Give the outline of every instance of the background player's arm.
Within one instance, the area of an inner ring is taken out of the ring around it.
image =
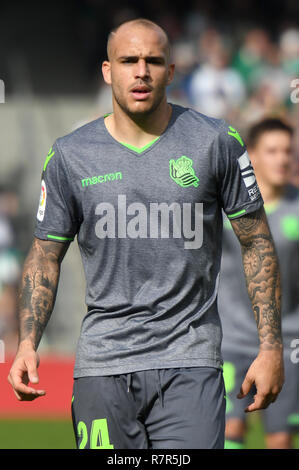
[[[247,288],[256,320],[260,343],[259,354],[248,370],[238,397],[241,398],[248,393],[253,383],[255,383],[257,390],[253,403],[247,407],[245,411],[252,411],[266,407],[276,399],[282,387],[284,379],[283,362],[283,349],[281,331],[281,291],[279,266],[274,244],[265,213],[262,207],[258,211],[230,221],[240,243]]]
[[[8,377],[16,395],[19,400],[31,400],[46,393],[42,390],[36,390],[32,387],[28,386],[29,381],[33,383],[38,383],[38,378],[37,369],[39,362],[38,355],[36,351],[45,328],[51,315],[54,306],[60,274],[60,265],[68,249],[69,243],[62,243],[35,238],[24,264],[20,289],[18,310],[19,312],[19,344],[18,351]]]

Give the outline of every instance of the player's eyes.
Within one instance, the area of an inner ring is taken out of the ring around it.
[[[124,59],[123,58],[122,63],[126,63],[124,64],[128,63],[130,64],[138,62],[137,61],[137,60],[133,58],[127,58],[129,59]]]
[[[154,58],[152,59],[148,59],[145,61],[149,64],[162,65],[164,64],[164,61],[162,59],[158,59]],[[127,58],[129,59],[124,59],[123,58],[122,63],[131,63],[129,64],[137,63],[138,61],[137,59],[131,58],[133,59]]]
[[[164,61],[163,63],[163,60],[159,59],[151,59],[147,60],[147,64],[148,63],[159,65],[163,65]]]

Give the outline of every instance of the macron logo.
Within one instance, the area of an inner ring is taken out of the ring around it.
[[[121,180],[122,178],[122,173],[120,172],[114,172],[116,173],[111,173],[103,175],[95,176],[86,178],[81,180],[82,187],[86,187],[87,186],[105,182],[108,182],[116,180]]]

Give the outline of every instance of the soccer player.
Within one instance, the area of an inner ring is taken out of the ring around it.
[[[292,433],[299,424],[299,377],[298,364],[291,359],[294,354],[294,339],[299,338],[299,193],[298,189],[288,184],[290,175],[292,128],[277,118],[268,118],[251,127],[248,138],[248,146],[257,181],[263,197],[271,231],[277,250],[282,278],[282,327],[284,342],[285,384],[275,404],[263,412],[266,435],[266,444],[268,448],[290,448],[292,444]],[[246,415],[243,410],[252,398],[250,394],[241,401],[236,396],[244,375],[258,351],[258,340],[250,302],[247,292],[239,248],[227,218],[224,224],[223,254],[219,295],[219,311],[223,327],[223,342],[224,374],[227,398],[226,448],[242,448],[246,429]],[[247,284],[253,276],[259,275],[263,260],[258,252],[253,251],[250,259],[245,266]],[[252,288],[258,293],[260,287],[257,285]],[[267,321],[272,321],[270,311]]]
[[[38,357],[36,350],[53,308],[61,263],[69,245],[76,235],[85,269],[87,285],[86,296],[87,312],[83,320],[76,356],[72,408],[73,422],[78,448],[224,448],[225,396],[220,348],[221,328],[216,302],[219,277],[222,231],[222,208],[226,211],[243,248],[245,264],[256,251],[262,259],[259,275],[248,277],[250,293],[257,285],[262,293],[252,296],[253,308],[261,313],[258,328],[262,347],[243,383],[245,394],[255,382],[259,393],[251,406],[252,410],[266,406],[276,399],[283,382],[282,342],[280,328],[280,292],[278,264],[261,197],[253,175],[244,143],[238,133],[224,122],[167,102],[166,89],[174,74],[167,35],[159,26],[144,18],[124,23],[110,33],[108,41],[108,58],[102,65],[104,80],[112,87],[113,112],[92,122],[57,140],[50,151],[43,168],[42,189],[33,244],[25,263],[20,299],[20,346],[8,377],[19,400],[38,398],[46,391],[36,389]],[[245,164],[251,173],[250,186],[242,172]]]

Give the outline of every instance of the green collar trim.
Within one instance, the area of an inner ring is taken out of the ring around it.
[[[158,136],[150,142],[144,146],[139,148],[130,144],[124,143],[126,142],[122,142],[116,141],[131,150],[139,154],[145,151],[146,150],[156,142],[160,137],[161,136]],[[114,113],[110,112],[105,114],[104,114],[103,118],[105,118],[110,115]]]
[[[133,146],[133,145],[122,142],[119,142],[123,145],[131,150],[132,150],[140,154],[141,153],[143,152],[155,143],[160,137],[161,136],[158,136],[150,142],[144,146],[139,148],[140,147]]]

